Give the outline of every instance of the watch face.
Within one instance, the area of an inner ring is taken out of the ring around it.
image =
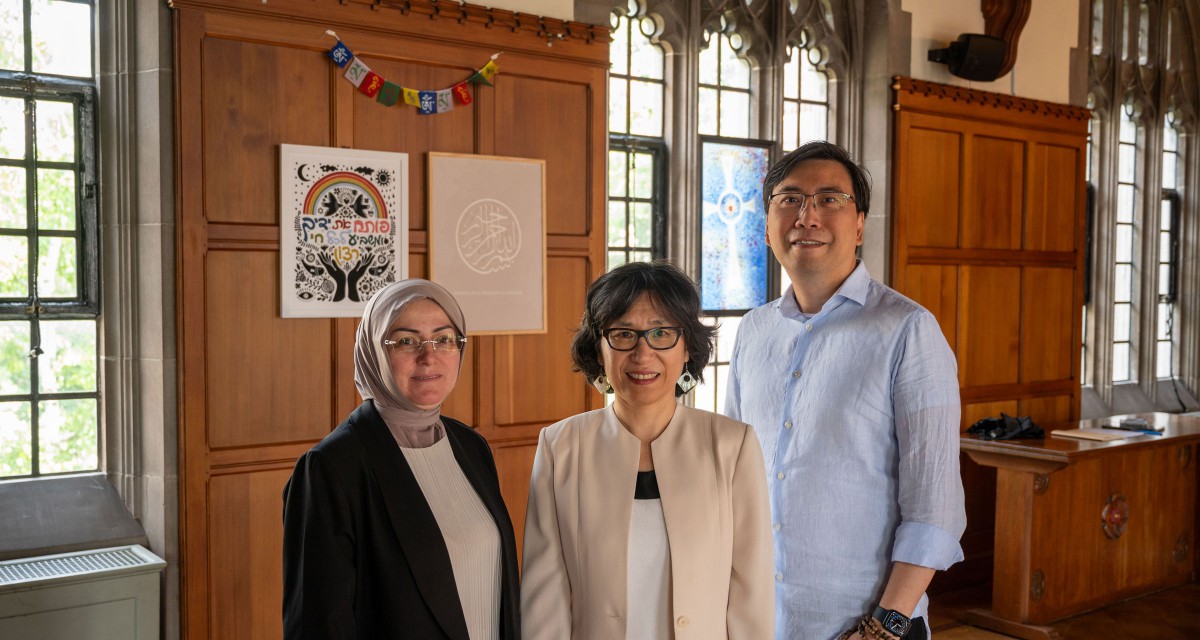
[[[902,637],[906,635],[910,627],[910,620],[904,617],[900,614],[894,611],[889,611],[883,622],[883,626],[892,634]]]

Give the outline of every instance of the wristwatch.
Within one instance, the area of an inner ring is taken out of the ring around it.
[[[912,624],[911,619],[896,611],[885,609],[877,605],[872,612],[872,617],[880,623],[885,630],[894,635],[901,638],[906,637],[911,628]]]

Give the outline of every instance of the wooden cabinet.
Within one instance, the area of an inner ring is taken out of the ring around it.
[[[1005,413],[1031,416],[1039,425],[1079,418],[1081,315],[1083,288],[1085,173],[1088,110],[1074,107],[898,77],[893,84],[895,123],[891,285],[932,311],[957,358],[963,406],[963,428],[981,418]],[[969,523],[962,543],[967,560],[936,579],[934,590],[977,584],[990,574],[993,532],[994,474],[964,458],[962,471]]]
[[[1197,505],[1197,451],[1200,440],[1200,418],[1165,414],[1139,414],[1164,428],[1164,436],[1139,435],[1122,441],[1098,442],[1049,437],[1044,440],[989,442],[964,437],[961,448],[977,463],[996,468],[995,547],[992,610],[970,612],[968,622],[1022,638],[1055,638],[1053,630],[1039,626],[1124,599],[1190,581],[1194,572]],[[1095,426],[1116,421],[1121,417],[1081,422],[1079,426]]]

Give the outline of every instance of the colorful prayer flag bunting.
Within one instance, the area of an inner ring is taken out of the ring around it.
[[[371,73],[370,69],[356,57],[349,64],[344,75],[349,81],[357,87],[361,86],[367,75]]]
[[[451,111],[454,109],[453,92],[449,89],[436,91],[437,99],[437,113],[443,113]]]
[[[502,53],[493,54],[488,62],[466,79],[447,89],[425,91],[403,87],[376,74],[350,50],[332,30],[326,30],[325,34],[334,38],[336,42],[326,55],[340,68],[344,68],[344,77],[366,95],[387,106],[393,106],[403,98],[405,104],[415,106],[422,115],[453,111],[456,102],[462,105],[468,105],[474,102],[468,84],[486,84],[491,86],[491,79],[499,72],[496,60]]]
[[[337,64],[339,68],[343,67],[354,57],[350,50],[339,40],[333,48],[328,53],[329,57]]]
[[[494,59],[488,62],[479,72],[485,81],[490,82],[494,75],[498,72],[498,68]]]
[[[373,72],[368,72],[367,76],[363,80],[359,87],[360,91],[370,97],[375,97],[381,89],[385,81],[378,75]]]
[[[401,87],[389,81],[385,81],[380,91],[377,96],[377,101],[386,106],[391,106],[396,104],[399,99],[401,92]]]
[[[472,101],[472,97],[465,81],[454,86],[452,90],[457,101],[463,105],[469,105]]]
[[[433,91],[419,91],[419,101],[418,110],[421,115],[429,115],[437,112],[437,94]]]

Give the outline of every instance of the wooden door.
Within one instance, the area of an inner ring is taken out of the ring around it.
[[[409,153],[410,275],[427,274],[426,151],[473,153],[546,159],[548,327],[544,335],[472,337],[460,381],[442,412],[476,427],[493,445],[505,497],[520,541],[531,462],[539,429],[561,418],[600,406],[600,397],[571,369],[567,347],[582,312],[585,288],[604,266],[607,29],[471,6],[415,0],[390,6],[356,0],[175,0],[178,157],[178,324],[180,408],[182,624],[183,638],[275,638],[281,636],[282,490],[297,457],[326,435],[360,402],[353,383],[352,353],[356,319],[283,319],[279,309],[279,145],[287,143]],[[503,50],[494,87],[479,86],[472,104],[445,114],[421,117],[411,106],[386,107],[356,91],[325,55],[333,43],[324,30],[332,29],[381,76],[423,89],[450,87]]]
[[[933,312],[957,357],[963,409],[962,430],[978,419],[1001,414],[1028,416],[1043,427],[1079,419],[1080,388],[1081,310],[1083,295],[1085,172],[1088,110],[905,78],[895,79],[895,121],[892,262],[892,285]],[[962,456],[962,473],[967,502],[968,527],[962,542],[967,561],[939,579],[939,587],[973,584],[990,578],[994,531],[995,473]]]

